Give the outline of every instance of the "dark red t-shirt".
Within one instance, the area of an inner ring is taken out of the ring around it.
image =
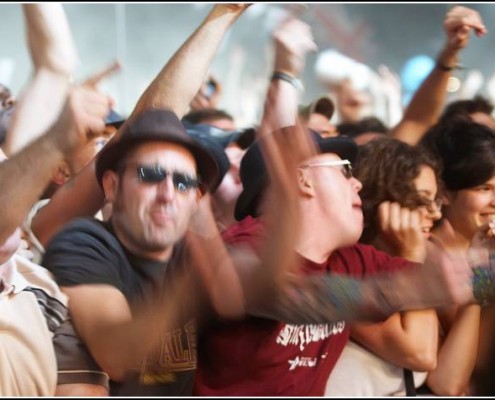
[[[349,338],[349,325],[344,321],[321,324],[310,324],[294,325],[261,318],[249,317],[241,321],[231,322],[215,320],[201,333],[198,347],[198,367],[194,394],[202,396],[322,396],[329,375]],[[318,265],[306,259],[302,269],[306,274],[323,273],[330,271],[360,277],[373,273],[394,270],[407,265],[407,261],[399,258],[394,258],[370,246],[358,245],[335,251],[327,262]],[[263,228],[260,222],[249,217],[224,232],[223,237],[228,245],[247,244],[256,250],[263,238]]]

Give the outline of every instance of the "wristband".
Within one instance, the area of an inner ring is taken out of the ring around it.
[[[275,71],[272,76],[270,80],[282,80],[289,83],[297,89],[302,89],[302,85],[300,81],[296,78],[291,76],[291,75],[281,72],[279,72]]]
[[[436,64],[436,68],[437,68],[442,71],[448,72],[456,69],[459,70],[464,69],[464,67],[460,65],[457,64],[453,66],[447,66],[443,64],[439,61],[437,61]]]

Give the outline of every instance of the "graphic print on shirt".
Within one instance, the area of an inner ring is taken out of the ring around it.
[[[329,338],[330,336],[342,334],[345,329],[345,321],[339,321],[334,323],[320,324],[305,324],[297,325],[287,324],[283,326],[276,339],[276,343],[285,347],[292,346],[296,346],[301,353],[312,343],[321,342]],[[324,353],[319,355],[305,356],[301,354],[292,359],[288,359],[289,368],[289,372],[299,367],[315,368],[319,359],[325,359],[328,354]]]
[[[145,361],[140,377],[140,383],[146,385],[176,382],[176,376],[175,372],[193,370],[195,369],[197,364],[196,341],[196,331],[194,322],[190,321],[185,325],[183,329],[177,329],[173,331],[165,333],[160,344],[157,348],[156,352]]]

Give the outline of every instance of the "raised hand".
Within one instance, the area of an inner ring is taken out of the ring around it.
[[[424,260],[426,249],[426,239],[421,229],[420,218],[420,211],[402,207],[399,203],[386,201],[380,204],[378,208],[378,218],[381,238],[391,250],[392,254],[406,258],[413,261],[420,262]]]
[[[304,67],[306,54],[311,51],[316,51],[317,47],[313,38],[310,26],[303,22],[292,17],[288,17],[274,32],[273,35],[275,43],[275,71],[283,72],[292,76],[296,77],[300,75]]]
[[[87,86],[78,86],[71,88],[62,112],[53,128],[48,134],[52,136],[56,141],[58,148],[65,154],[70,152],[86,143],[88,139],[88,132],[102,132],[105,127],[104,119],[110,109],[111,100],[107,96]]]
[[[473,30],[478,37],[484,36],[487,32],[480,15],[477,11],[461,6],[455,6],[446,14],[444,22],[444,29],[447,36],[448,45],[457,50],[464,48],[468,45],[471,30]]]

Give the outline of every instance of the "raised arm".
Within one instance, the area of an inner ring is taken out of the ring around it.
[[[202,243],[189,234],[189,243],[193,248],[196,266],[214,307],[218,313],[224,316],[243,316],[245,312],[245,303],[261,297],[260,293],[275,280],[278,272],[287,266],[293,256],[287,249],[294,237],[297,222],[293,191],[295,178],[290,180],[288,171],[295,171],[295,160],[306,147],[304,132],[294,129],[297,113],[297,88],[292,84],[282,79],[272,79],[265,105],[265,112],[260,130],[262,136],[282,126],[292,126],[289,137],[281,136],[264,149],[273,180],[278,189],[273,191],[275,197],[272,199],[270,215],[275,215],[272,234],[265,245],[266,249],[265,256],[260,260],[253,252],[243,248],[230,249],[229,255],[217,231],[214,219],[209,208],[201,207],[201,223],[195,227],[198,234],[205,234],[211,232],[207,241]],[[285,74],[289,80],[295,80],[303,70],[305,54],[315,47],[309,26],[294,19],[285,22],[274,32],[275,52],[275,71]]]
[[[435,309],[426,310],[406,311],[394,314],[382,322],[375,324],[354,324],[351,328],[351,335],[357,342],[391,363],[417,371],[432,370],[436,365],[436,358],[438,347],[438,318]],[[397,203],[384,202],[378,207],[379,230],[380,242],[384,244],[389,254],[407,259],[414,262],[424,262],[426,247],[426,239],[421,231],[420,218],[420,211],[402,207]]]
[[[8,212],[4,213],[0,229],[0,242],[4,241],[22,222],[29,210],[42,193],[50,179],[52,171],[67,154],[86,141],[86,129],[101,129],[104,125],[103,119],[109,108],[108,99],[92,91],[80,89],[72,92],[68,98],[61,114],[55,124],[48,129],[47,133],[40,137],[0,165],[0,182],[2,182],[2,189],[0,193],[0,203]],[[21,100],[18,107],[23,107],[23,101]],[[34,114],[31,118],[36,119]],[[15,202],[15,207],[11,206]]]
[[[472,29],[477,36],[483,36],[487,31],[478,12],[463,6],[455,6],[446,14],[444,22],[444,30],[446,34],[446,43],[437,58],[437,64],[423,82],[414,95],[398,125],[391,130],[391,135],[396,138],[412,145],[416,145],[428,128],[436,122],[442,112],[446,97],[446,91],[448,80],[453,70],[459,62],[459,52],[469,44],[470,33]]]
[[[166,64],[140,98],[130,117],[147,108],[167,108],[173,110],[180,119],[187,111],[192,100],[200,89],[204,81],[212,60],[223,38],[230,27],[250,4],[234,4],[220,3],[215,5],[208,15],[198,28],[178,50]]]
[[[178,50],[164,67],[142,95],[129,118],[131,118],[142,110],[151,107],[172,109],[180,118],[184,115],[191,101],[199,90],[215,53],[228,29],[249,5],[247,4],[216,4],[201,25]],[[94,169],[94,160],[77,175],[57,191],[49,203],[40,210],[33,221],[32,229],[41,244],[45,246],[63,225],[72,219],[81,216],[92,216],[104,205],[104,195],[96,180]],[[114,139],[118,139],[118,132]]]
[[[77,57],[67,19],[60,3],[35,3],[22,5],[25,21],[26,38],[34,70],[33,77],[20,97],[23,102],[23,107],[16,107],[3,148],[7,156],[11,156],[43,133],[55,122],[61,111],[70,85],[70,78],[77,63]]]

